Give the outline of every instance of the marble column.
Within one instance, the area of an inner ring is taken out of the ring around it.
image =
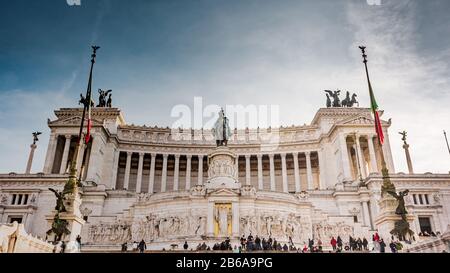
[[[239,155],[237,155],[235,161],[236,178],[238,181],[239,179]]]
[[[307,174],[307,178],[308,190],[314,190],[313,179],[312,173],[310,152],[306,152],[305,154],[306,156]]]
[[[66,173],[68,158],[70,148],[71,138],[73,136],[69,135],[66,135],[65,138],[65,144],[62,158],[61,163],[60,170],[60,174],[64,174]]]
[[[251,185],[251,177],[250,160],[250,155],[245,155],[246,163],[246,185]]]
[[[352,176],[351,174],[349,157],[346,139],[347,136],[344,134],[340,134],[339,138],[341,154],[342,164],[343,176],[344,181],[348,181],[352,180]]]
[[[32,164],[34,156],[35,151],[37,147],[37,145],[35,144],[31,144],[30,146],[30,150],[29,157],[27,163],[25,174],[30,174],[31,172]]]
[[[281,154],[282,168],[282,182],[283,192],[288,193],[288,186],[287,173],[286,158],[286,154],[284,153]]]
[[[128,190],[129,185],[129,181],[131,168],[131,158],[133,153],[131,152],[127,152],[126,166],[125,171],[124,185],[124,189]]]
[[[270,189],[271,191],[275,191],[276,190],[275,183],[275,176],[274,159],[274,154],[269,154],[270,170]]]
[[[203,185],[203,155],[198,155],[199,162],[198,165],[198,180],[197,184],[199,185]]]
[[[50,135],[46,157],[43,172],[46,174],[50,174],[52,171],[55,155],[58,137],[55,133],[51,133]]]
[[[319,175],[319,189],[325,189],[327,188],[325,184],[326,180],[325,182],[325,162],[323,158],[324,154],[323,156],[324,150],[322,149],[320,149],[317,151],[318,155],[318,159],[319,167],[318,165]]]
[[[299,153],[295,152],[293,153],[294,165],[294,170],[295,188],[297,193],[300,192],[301,192],[301,185],[299,171],[298,154]]]
[[[367,137],[368,143],[369,152],[370,160],[371,172],[376,173],[378,172],[378,169],[377,164],[375,151],[373,141],[373,137],[372,135],[368,135]]]
[[[258,165],[258,188],[259,190],[263,190],[264,186],[263,185],[263,174],[262,159],[262,155],[260,154],[257,155]]]
[[[364,219],[364,225],[370,227],[371,227],[370,213],[369,212],[368,201],[363,201],[362,203]]]
[[[142,184],[143,165],[143,161],[145,153],[141,152],[139,154],[138,171],[137,176],[136,189],[136,193],[140,193],[141,192]]]
[[[386,163],[388,167],[389,173],[395,173],[395,168],[392,155],[389,137],[387,130],[383,130],[385,139],[384,137],[385,142],[382,147],[383,147],[384,155]]]
[[[163,154],[163,165],[161,181],[161,192],[166,192],[167,182],[167,168],[168,154]]]
[[[176,154],[178,155],[175,155],[175,159],[174,174],[174,180],[173,189],[174,191],[178,191],[179,187],[179,163],[180,155]]]
[[[212,237],[214,234],[214,207],[215,203],[213,202],[208,202],[207,213],[207,236]]]
[[[233,202],[232,205],[232,236],[235,237],[239,237],[240,235],[239,226],[240,228],[240,217],[239,213],[240,211],[239,206],[239,202]]]
[[[117,179],[118,167],[120,152],[119,150],[115,149],[113,155],[114,156],[113,161],[112,171],[111,178],[111,188],[116,189],[117,189]]]
[[[155,193],[154,192],[154,187],[155,171],[156,153],[151,153],[151,159],[150,168],[149,181],[148,192],[151,194]]]
[[[356,137],[356,149],[359,163],[359,167],[361,174],[361,175],[363,179],[366,178],[366,170],[364,158],[364,155],[363,155],[360,143],[360,137],[358,134]]]
[[[186,182],[185,186],[186,190],[190,190],[191,186],[191,165],[192,155],[188,155],[185,157],[187,157],[186,174]]]

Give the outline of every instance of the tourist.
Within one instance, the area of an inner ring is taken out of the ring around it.
[[[137,251],[138,247],[138,243],[135,241],[134,241],[132,246],[132,250],[135,251]]]
[[[127,252],[127,243],[126,242],[122,244],[121,251],[123,252]]]
[[[391,243],[389,245],[390,248],[392,253],[397,253],[397,247],[395,243],[393,242],[395,241],[391,241]]]
[[[373,236],[373,241],[379,242],[380,241],[380,237],[378,233],[374,233],[376,234]]]
[[[357,242],[358,250],[361,251],[362,251],[363,247],[363,243],[361,239],[359,238],[358,237]]]
[[[228,236],[225,241],[225,246],[226,250],[232,250],[231,243],[230,244],[230,239]]]
[[[308,252],[308,248],[306,244],[305,243],[302,251],[302,253],[307,253]]]
[[[364,250],[366,250],[367,252],[368,248],[368,242],[366,238],[364,236],[362,243]]]
[[[60,253],[65,253],[65,251],[66,245],[64,241],[62,241],[61,244],[60,248],[61,247]]]
[[[354,240],[351,235],[350,237],[349,235],[349,249],[345,249],[347,250],[352,249],[350,250],[354,250]]]
[[[330,242],[331,246],[332,244],[333,250],[333,251],[337,251],[336,250],[337,241],[336,240],[333,236]]]
[[[187,250],[189,246],[188,245],[187,241],[186,240],[183,246],[184,250]]]
[[[403,245],[399,242],[396,242],[396,248],[397,252],[399,252],[403,249]]]
[[[206,250],[210,250],[207,248],[209,248],[204,241],[203,244],[201,246],[201,250],[205,251]]]
[[[242,235],[241,239],[240,240],[241,246],[243,250],[245,247],[246,242],[245,235]]]
[[[239,248],[235,245],[233,249],[233,253],[240,253],[240,252]]]
[[[257,236],[259,235],[256,235],[255,242],[255,250],[260,250],[262,249],[261,244],[261,239]]]
[[[143,240],[139,243],[138,248],[141,254],[142,253],[146,250],[146,244],[144,240]]]
[[[386,245],[383,239],[381,239],[379,243],[380,247],[380,253],[385,253],[385,249]]]
[[[285,243],[283,247],[283,251],[287,252],[289,249],[286,243]]]
[[[273,241],[270,235],[269,238],[267,242],[268,244],[268,250],[272,250],[272,247]]]
[[[343,242],[340,236],[338,236],[337,239],[337,245],[339,250],[342,251]]]
[[[310,250],[310,252],[313,252],[314,242],[314,240],[312,239],[308,239],[308,246]]]
[[[264,250],[268,250],[268,246],[267,242],[265,238],[263,238],[262,241],[262,249]]]
[[[81,237],[79,234],[76,238],[76,242],[78,243],[78,247],[80,251],[81,249]]]

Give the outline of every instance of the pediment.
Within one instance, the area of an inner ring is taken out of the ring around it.
[[[341,122],[338,123],[341,125],[374,125],[374,119],[365,115],[359,115],[361,116],[353,117],[349,118],[341,121]],[[390,125],[390,120],[388,121],[381,120],[382,125]]]
[[[371,118],[366,117],[368,116],[358,116],[356,117],[352,117],[339,122],[339,124],[346,125],[372,125],[374,124],[374,120]]]
[[[223,188],[219,189],[217,189],[210,192],[209,195],[212,196],[219,196],[223,197],[225,196],[234,197],[239,195],[239,192],[236,190],[229,189]]]
[[[79,126],[81,122],[81,117],[77,116],[73,116],[73,117],[64,118],[62,119],[58,119],[54,121],[50,121],[49,124],[49,125],[56,126]],[[102,125],[104,121],[93,118],[93,120],[92,118],[93,125]]]

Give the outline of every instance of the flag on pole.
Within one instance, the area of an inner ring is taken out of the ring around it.
[[[88,144],[90,140],[91,136],[92,121],[91,116],[91,106],[92,102],[91,93],[89,90],[88,96],[86,99],[86,103],[85,107],[87,107],[87,131],[85,137],[85,144]]]
[[[378,109],[378,105],[375,98],[372,87],[370,81],[369,82],[369,88],[371,104],[371,108],[373,112],[375,120],[375,128],[379,141],[380,144],[382,145],[384,142],[384,136],[381,121],[379,115]]]

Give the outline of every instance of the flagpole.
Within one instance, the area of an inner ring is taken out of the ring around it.
[[[389,171],[386,164],[386,163],[383,150],[383,144],[379,136],[377,137],[378,141],[378,145],[376,145],[375,149],[377,149],[380,154],[382,166],[382,175],[383,179],[382,192],[383,195],[386,191],[395,191],[395,187],[391,181],[390,182]],[[364,46],[359,46],[362,52],[363,62],[365,66],[365,69],[367,81],[368,84],[371,101],[371,103],[374,99],[369,75],[368,67],[367,63],[368,63],[367,57],[368,57],[365,51],[366,47]],[[376,113],[373,114],[376,115]],[[376,123],[375,126],[377,126]]]
[[[444,134],[447,146],[449,154],[450,154],[450,148],[449,143],[447,137],[446,131],[444,129]]]
[[[64,188],[64,193],[69,193],[78,194],[78,184],[79,182],[77,178],[77,163],[83,139],[82,137],[83,133],[86,112],[86,108],[90,107],[92,94],[92,83],[93,69],[95,62],[96,56],[96,52],[100,47],[96,46],[92,46],[93,53],[91,56],[91,64],[89,77],[86,95],[80,102],[82,102],[84,106],[83,109],[79,134],[77,143],[75,151],[72,158],[70,171],[69,175],[69,179]]]

